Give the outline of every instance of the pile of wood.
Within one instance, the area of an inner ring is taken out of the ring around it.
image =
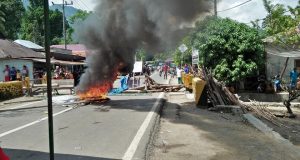
[[[276,119],[275,115],[274,115],[265,107],[263,107],[257,103],[254,103],[254,102],[250,105],[248,105],[239,100],[237,96],[236,96],[231,92],[229,90],[224,84],[222,84],[216,80],[213,76],[211,72],[206,69],[202,68],[203,76],[203,77],[207,84],[207,91],[208,97],[213,107],[217,108],[219,105],[226,106],[235,105],[240,107],[243,113],[250,112],[252,112],[261,117],[264,118],[272,123],[276,125],[281,125]]]
[[[183,85],[174,85],[160,84],[158,83],[149,76],[146,75],[145,78],[145,86],[138,87],[130,89],[124,92],[127,92],[125,93],[148,92],[176,92],[183,88]]]
[[[207,91],[208,97],[214,108],[215,107],[218,105],[233,105],[234,103],[234,99],[231,98],[229,94],[224,91],[224,89],[223,85],[218,82],[217,81],[213,76],[211,72],[206,69],[203,68],[202,73],[203,71],[203,77],[206,82]]]

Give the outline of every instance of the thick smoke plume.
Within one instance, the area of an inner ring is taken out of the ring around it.
[[[98,5],[95,10],[95,14],[91,15],[78,30],[80,42],[85,44],[89,50],[93,51],[93,54],[87,58],[87,63],[88,67],[81,78],[80,83],[77,89],[82,92],[87,91],[90,87],[103,84],[105,82],[113,82],[116,70],[120,72],[127,73],[133,71],[134,60],[134,56],[138,48],[143,48],[152,53],[158,52],[175,45],[187,32],[190,25],[202,16],[202,14],[210,10],[211,2],[208,0],[97,0]]]

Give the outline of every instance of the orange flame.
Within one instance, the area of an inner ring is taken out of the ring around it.
[[[107,93],[113,88],[113,84],[114,82],[117,78],[117,71],[116,69],[113,75],[111,80],[107,80],[107,81],[100,85],[95,85],[91,87],[85,92],[77,92],[77,94],[81,100],[97,100],[106,99],[107,97]]]
[[[112,87],[112,84],[110,83],[106,83],[102,85],[97,85],[90,88],[89,89],[88,91],[83,93],[81,92],[78,93],[78,96],[81,97],[79,98],[83,100],[94,99],[106,99],[107,94]]]

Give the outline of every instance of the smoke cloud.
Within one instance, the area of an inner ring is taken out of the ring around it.
[[[211,4],[210,0],[97,0],[98,4],[94,12],[96,13],[88,17],[84,22],[77,30],[80,42],[86,45],[88,49],[94,53],[87,58],[87,68],[82,76],[77,90],[82,92],[87,91],[91,86],[100,85],[104,82],[113,82],[116,70],[123,73],[127,73],[133,70],[135,52],[139,48],[143,48],[152,53],[164,50],[177,44],[180,39],[191,29],[188,26],[194,22],[206,12],[210,12]]]

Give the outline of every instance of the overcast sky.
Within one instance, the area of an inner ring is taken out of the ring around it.
[[[246,23],[250,23],[249,22],[257,19],[261,19],[265,17],[267,13],[266,12],[263,5],[263,1],[261,0],[253,0],[241,6],[227,11],[217,13],[222,17],[229,17],[240,22]],[[248,1],[246,0],[223,0],[219,2],[218,7],[218,11],[221,11],[226,9],[237,5],[242,3],[243,2]],[[283,4],[287,6],[291,6],[293,7],[297,6],[298,0],[272,0],[274,4],[279,3]]]
[[[229,17],[240,22],[247,23],[248,23],[253,20],[260,19],[264,18],[266,16],[266,12],[264,8],[262,0],[252,0],[246,4],[228,11],[217,13],[222,17]],[[89,11],[94,9],[97,0],[72,0],[75,8],[79,8],[83,10],[89,10]],[[246,1],[248,0],[220,0],[219,4],[218,5],[218,11],[223,11],[221,10],[227,9],[234,6]],[[274,4],[275,3],[279,3],[283,4],[287,6],[287,5],[295,7],[297,4],[298,0],[272,0]],[[50,2],[60,3],[63,1],[61,0],[50,0]],[[71,2],[71,0],[66,0],[67,2]]]

